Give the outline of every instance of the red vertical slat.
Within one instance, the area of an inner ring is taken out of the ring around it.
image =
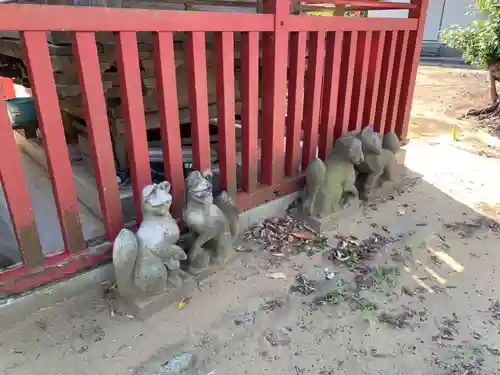
[[[325,32],[319,31],[310,34],[308,46],[308,67],[306,77],[307,80],[305,89],[304,108],[303,137],[303,144],[302,167],[304,170],[316,155],[317,150],[318,132],[320,114],[321,96],[325,50]]]
[[[366,97],[366,92],[368,75],[368,71],[370,60],[370,53],[372,37],[372,33],[368,31],[369,32],[362,32],[358,40],[358,54],[356,59],[355,82],[353,93],[355,101],[352,103],[351,120],[351,125],[352,129],[359,131],[363,125],[363,115]]]
[[[286,149],[285,172],[287,176],[296,176],[300,167],[300,153],[301,131],[304,96],[304,84],[306,45],[307,32],[295,32],[290,34],[290,62],[288,82],[288,104],[286,126]]]
[[[289,4],[287,0],[266,0],[264,4],[264,12],[275,14],[275,33],[265,32],[263,36],[263,83],[264,87],[263,94],[262,125],[261,180],[263,184],[273,185],[282,181],[284,173],[284,130],[287,76],[288,34],[284,25],[285,16],[288,15]]]
[[[334,132],[336,121],[338,97],[339,93],[339,82],[344,32],[330,32],[327,36],[326,46],[325,69],[325,73],[323,86],[322,103],[322,107],[319,130],[319,157],[324,161],[333,146]]]
[[[43,141],[57,209],[63,239],[66,251],[71,252],[83,251],[85,247],[80,220],[77,200],[68,153],[57,95],[45,32],[22,32],[22,39],[25,49],[25,54],[31,85],[34,95],[36,107],[38,124],[43,134]]]
[[[401,100],[398,110],[398,114],[396,122],[396,132],[402,141],[406,141],[410,117],[412,101],[416,82],[416,77],[418,69],[421,48],[429,0],[411,0],[412,4],[418,7],[409,11],[409,18],[418,19],[418,27],[416,31],[410,32],[408,45],[404,47],[406,56],[405,62],[404,75],[405,79],[403,80],[401,92]]]
[[[184,202],[184,183],[180,129],[179,119],[175,60],[174,51],[173,36],[171,32],[160,32],[155,34],[154,38],[155,46],[154,50],[157,98],[158,102],[158,109],[160,116],[160,126],[164,163],[164,167],[165,179],[170,182],[172,189],[172,206],[171,211],[174,216],[181,216]]]
[[[339,91],[339,100],[337,122],[335,129],[334,137],[337,138],[347,131],[349,128],[351,105],[353,92],[353,84],[355,69],[356,54],[358,37],[358,31],[345,32],[343,47],[343,58],[341,62],[341,85]]]
[[[376,128],[382,135],[385,131],[387,119],[387,115],[389,102],[389,98],[392,86],[391,87],[393,76],[397,75],[394,69],[394,63],[396,46],[397,36],[397,31],[390,31],[386,40],[384,51],[385,54],[384,59],[384,63],[382,68],[384,72],[380,87],[379,94],[381,98],[379,102],[378,113],[379,116],[376,120]]]
[[[242,101],[241,110],[242,142],[242,174],[243,190],[247,192],[253,192],[257,186],[258,158],[258,119],[259,103],[258,99],[259,67],[259,35],[256,31],[255,32],[242,33],[241,40],[241,85],[240,96]]]
[[[113,240],[123,226],[123,219],[120,200],[116,178],[116,173],[113,153],[101,76],[94,32],[75,32],[73,38],[74,55],[76,58],[77,70],[79,82],[82,89],[83,106],[85,111],[85,116],[91,147],[92,159],[98,191],[104,225],[108,237]]]
[[[211,161],[209,131],[208,97],[205,42],[205,36],[204,32],[191,32],[187,34],[186,47],[186,65],[188,81],[188,91],[193,147],[193,158],[195,169],[202,171],[211,169]]]
[[[370,56],[369,71],[367,85],[366,101],[364,115],[364,123],[373,125],[375,121],[377,106],[379,85],[380,85],[382,63],[385,41],[385,31],[374,33],[372,40],[372,44]]]
[[[221,187],[234,197],[237,189],[236,174],[235,113],[234,95],[235,93],[234,70],[234,40],[232,32],[217,32],[215,36],[216,63],[217,67],[216,78],[216,89],[218,124],[218,144],[219,146],[218,157],[220,165]]]
[[[8,207],[16,238],[23,262],[28,267],[38,266],[44,262],[44,258],[31,207],[31,203],[24,176],[18,149],[12,133],[12,129],[3,100],[0,100],[0,147],[3,157],[0,157],[0,180]]]
[[[144,114],[144,106],[142,96],[142,86],[140,74],[139,59],[137,47],[137,40],[135,32],[118,32],[115,39],[117,64],[120,83],[120,91],[121,97],[128,157],[132,180],[132,184],[136,214],[136,219],[139,224],[142,219],[141,210],[142,190],[146,185],[151,184],[151,178],[146,130],[146,126]]]
[[[396,74],[396,79],[394,83],[394,80],[392,86],[392,91],[394,94],[390,96],[389,104],[388,109],[387,123],[388,127],[386,130],[394,131],[396,126],[397,113],[399,107],[401,90],[406,56],[405,49],[408,43],[409,31],[400,31],[398,34],[397,47],[397,51],[396,55],[395,60],[394,70]]]

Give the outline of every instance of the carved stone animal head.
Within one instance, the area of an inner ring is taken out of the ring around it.
[[[382,150],[382,140],[379,134],[375,132],[372,125],[368,125],[360,132],[359,137],[362,143],[363,152],[368,153],[373,153],[379,155]]]
[[[334,152],[338,155],[342,155],[342,157],[346,158],[354,164],[360,164],[364,162],[364,158],[361,140],[353,134],[347,133],[341,137],[336,140],[334,148]]]
[[[386,133],[383,138],[383,148],[391,151],[394,153],[398,152],[400,148],[400,142],[398,137],[395,132],[391,131],[391,132]]]
[[[165,181],[164,182],[156,184],[149,185],[145,187],[142,192],[142,209],[144,215],[149,214],[156,216],[165,216],[170,214],[169,211],[172,201],[172,197],[170,191],[171,186],[169,182]]]
[[[202,172],[198,171],[192,171],[186,179],[186,183],[187,199],[192,200],[199,202],[206,202],[213,203],[212,182],[212,174],[210,170]]]

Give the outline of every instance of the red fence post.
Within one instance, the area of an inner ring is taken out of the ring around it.
[[[211,159],[209,131],[208,95],[205,42],[205,32],[192,32],[188,34],[186,44],[186,66],[188,81],[188,91],[193,147],[193,160],[195,169],[202,171],[211,169]]]
[[[7,110],[3,100],[0,100],[0,148],[4,157],[0,157],[0,178],[8,208],[23,262],[28,267],[38,266],[44,262],[44,258],[31,206],[31,202],[24,177],[23,170],[16,143],[12,133],[12,127],[8,117]]]
[[[258,90],[259,78],[259,34],[255,32],[242,33],[241,40],[241,61],[240,94],[242,103],[241,108],[242,144],[242,176],[243,190],[246,192],[252,192],[257,188],[258,178],[258,130],[259,94]]]
[[[379,85],[380,83],[382,62],[384,50],[386,31],[375,32],[372,41],[372,45],[370,57],[369,72],[367,86],[367,91],[365,97],[367,97],[367,101],[365,105],[364,123],[373,125],[375,121],[377,106]]]
[[[339,137],[347,131],[348,131],[351,111],[353,85],[355,70],[355,62],[357,49],[358,35],[358,31],[351,31],[345,33],[344,37],[341,63],[340,82],[338,104],[337,122],[334,131],[334,137],[335,139]]]
[[[71,252],[84,251],[85,245],[79,215],[79,209],[72,174],[68,150],[66,143],[59,104],[45,32],[41,31],[22,32],[22,37],[31,85],[34,95],[38,123],[43,135],[43,141],[56,205],[63,239],[66,251]]]
[[[393,69],[395,55],[397,35],[397,31],[391,31],[386,33],[386,38],[384,48],[384,53],[383,58],[381,80],[379,88],[379,99],[377,105],[377,110],[374,127],[376,131],[383,134],[385,127],[391,87],[391,82],[392,78],[395,73]]]
[[[303,138],[302,167],[304,171],[316,155],[317,149],[318,131],[320,115],[320,110],[322,91],[325,50],[325,31],[311,33],[309,37],[308,48],[308,67],[306,75],[306,85],[304,95],[304,107]]]
[[[232,32],[219,32],[215,34],[215,42],[217,73],[216,74],[216,94],[218,123],[218,157],[220,165],[221,188],[226,190],[234,198],[237,190],[236,171],[236,148],[235,125],[235,105],[234,52],[234,40]]]
[[[324,161],[333,146],[334,134],[334,130],[336,126],[337,110],[341,61],[343,48],[342,49],[344,34],[341,30],[336,32],[330,32],[327,34],[326,47],[325,68],[322,99],[322,107],[319,130],[319,157]]]
[[[408,46],[409,31],[399,31],[397,41],[397,51],[394,65],[395,83],[393,79],[393,82],[390,94],[387,118],[386,132],[395,130],[397,116],[400,100],[402,81],[406,78],[403,76],[406,57],[406,50]]]
[[[354,87],[353,94],[355,94],[354,100],[352,105],[351,118],[351,125],[353,129],[358,131],[361,130],[362,126],[368,124],[363,124],[363,118],[364,108],[366,101],[366,97],[369,63],[370,65],[370,55],[372,36],[372,32],[369,31],[361,33],[358,39],[358,50],[356,58],[356,71],[354,77]]]
[[[85,112],[85,116],[91,147],[92,159],[99,196],[105,230],[108,237],[113,240],[123,226],[123,219],[119,193],[116,178],[116,171],[113,154],[105,101],[94,33],[90,32],[75,32],[73,38],[73,47],[76,60],[79,83],[82,90],[83,104]]]
[[[300,168],[300,148],[303,113],[304,93],[304,85],[305,63],[307,32],[293,32],[290,37],[290,58],[288,80],[288,103],[286,125],[286,155],[285,172],[286,176],[296,176]]]
[[[182,159],[182,152],[180,130],[177,92],[176,71],[174,51],[173,36],[171,32],[160,32],[155,34],[155,49],[154,51],[155,63],[156,87],[159,113],[160,115],[160,126],[163,149],[164,169],[165,179],[170,182],[172,189],[172,214],[180,217],[184,203],[184,181]]]
[[[399,106],[395,130],[400,139],[405,143],[407,136],[413,97],[421,50],[424,29],[429,0],[411,0],[411,4],[418,6],[409,11],[409,18],[418,19],[418,25],[417,30],[411,31],[406,51],[407,55],[405,60],[404,77],[406,77],[403,81],[401,92],[401,100]]]
[[[120,91],[122,102],[122,109],[125,122],[125,132],[128,156],[132,180],[132,184],[136,217],[138,224],[142,219],[142,215],[141,211],[142,203],[142,190],[146,185],[151,184],[151,177],[144,111],[144,107],[142,95],[142,84],[140,74],[139,59],[137,47],[137,38],[135,32],[118,32],[115,38],[117,63],[120,82]]]
[[[261,183],[271,185],[281,182],[284,174],[284,134],[287,73],[288,49],[288,32],[285,26],[285,19],[289,14],[289,0],[264,0],[264,13],[273,13],[275,17],[274,33],[264,32],[263,37],[263,83],[264,87],[263,94],[262,122]]]

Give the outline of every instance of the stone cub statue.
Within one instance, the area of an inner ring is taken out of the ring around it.
[[[302,208],[304,213],[308,215],[323,218],[337,211],[342,201],[350,196],[356,200],[359,196],[358,191],[355,186],[356,176],[354,166],[363,162],[363,156],[361,140],[353,134],[347,134],[337,139],[332,150],[324,163],[320,158],[316,158],[307,166],[306,177],[305,197]]]
[[[188,254],[190,266],[194,271],[203,269],[209,265],[212,254],[215,261],[219,264],[223,264],[234,255],[233,242],[238,233],[238,210],[234,202],[227,192],[222,192],[214,201],[212,189],[212,176],[211,171],[200,172],[192,171],[185,180],[186,190],[186,204],[183,213],[183,217],[191,232],[195,234],[196,238]]]
[[[118,288],[122,297],[129,298],[147,297],[164,292],[167,287],[167,280],[175,286],[181,286],[182,280],[180,266],[180,261],[187,258],[186,253],[176,244],[180,233],[178,225],[169,212],[172,200],[170,193],[170,183],[166,182],[145,186],[142,192],[142,208],[143,220],[136,234],[125,228],[120,231],[113,244],[113,261]]]
[[[359,172],[367,174],[366,180],[364,184],[364,193],[367,198],[372,193],[375,188],[385,181],[390,181],[394,179],[397,167],[396,154],[400,148],[400,142],[397,136],[394,132],[388,132],[382,136],[374,131],[373,126],[369,125],[364,128],[357,136],[361,141],[365,161],[355,166]]]

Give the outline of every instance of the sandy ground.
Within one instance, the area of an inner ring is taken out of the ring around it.
[[[414,139],[408,147],[407,160],[409,183],[382,201],[346,215],[336,230],[328,233],[329,245],[336,249],[341,237],[352,236],[356,246],[376,233],[391,241],[370,258],[356,264],[355,272],[368,272],[361,283],[346,262],[333,262],[323,253],[300,252],[295,255],[277,256],[253,242],[246,243],[236,262],[225,270],[205,280],[181,312],[175,304],[144,322],[111,312],[101,289],[92,290],[31,316],[14,326],[0,326],[0,375],[62,374],[71,375],[169,374],[179,355],[197,358],[184,373],[189,375],[252,374],[445,374],[449,375],[500,374],[500,305],[493,304],[498,299],[500,226],[490,219],[498,219],[500,162],[496,157],[495,140],[484,134],[475,123],[455,120],[468,107],[486,102],[485,74],[469,70],[448,70],[440,68],[422,68],[419,75],[411,134]],[[318,282],[315,292],[309,295],[290,290],[299,274]],[[318,304],[315,299],[326,286],[333,294],[328,303]],[[450,128],[457,123],[459,142],[450,141]],[[332,281],[325,280],[325,268],[334,273]],[[283,278],[270,278],[277,273]]]

